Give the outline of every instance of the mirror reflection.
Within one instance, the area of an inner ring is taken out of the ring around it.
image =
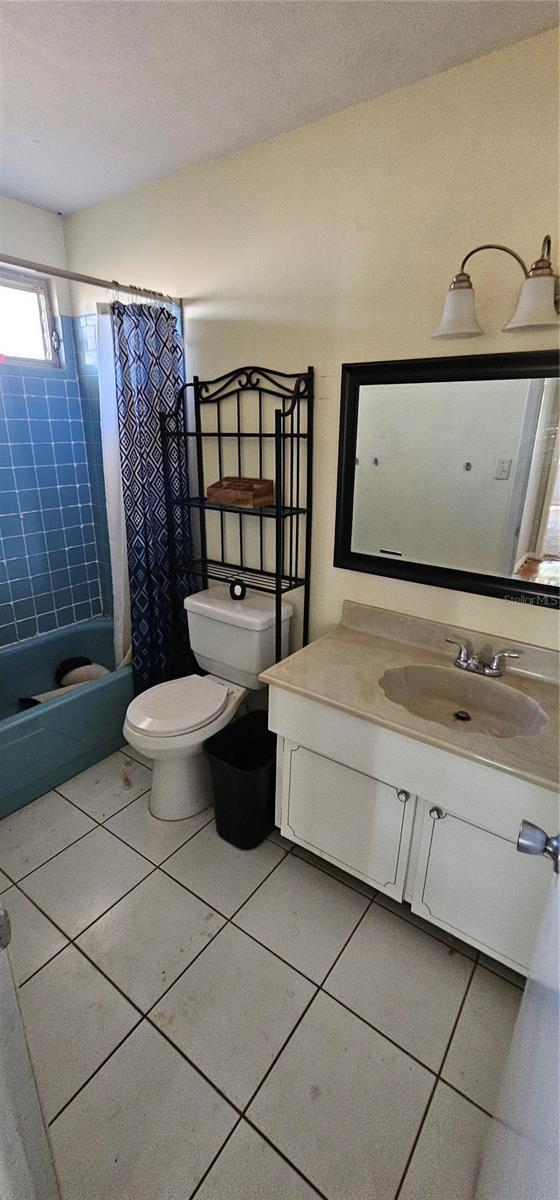
[[[351,541],[352,552],[518,579],[555,587],[560,586],[559,379],[512,379],[466,380],[361,385],[359,395]]]

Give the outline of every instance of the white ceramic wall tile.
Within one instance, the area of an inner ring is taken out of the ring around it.
[[[188,1200],[238,1118],[234,1111],[150,1024],[141,1023],[50,1128],[50,1136],[64,1200]]]
[[[440,1081],[438,1084],[400,1194],[399,1200],[472,1200],[490,1118]]]
[[[143,1011],[147,1011],[224,924],[223,918],[167,876],[155,871],[90,927],[76,942],[84,951]]]
[[[11,886],[11,882],[9,878],[0,870],[0,895]]]
[[[424,931],[475,961],[477,953],[475,948],[459,939],[433,923],[412,912],[410,905],[406,903],[399,903],[379,891],[376,898],[376,903],[387,909],[406,920],[411,924]]]
[[[15,881],[32,871],[94,827],[94,822],[55,792],[50,792],[4,818],[0,823],[0,864]]]
[[[316,982],[321,982],[348,938],[368,904],[368,899],[296,857],[291,853],[235,917],[235,923]]]
[[[164,863],[164,870],[226,916],[230,917],[243,902],[285,856],[285,851],[267,839],[258,848],[248,851],[238,849],[220,838],[213,821]]]
[[[196,1195],[196,1200],[316,1200],[317,1192],[309,1186],[251,1126],[242,1121],[234,1131]]]
[[[441,1076],[489,1112],[493,1111],[514,1028],[523,994],[521,990],[482,967],[477,966]]]
[[[65,850],[23,880],[22,889],[73,939],[154,868],[149,862],[104,829],[97,827],[78,842]]]
[[[240,1108],[246,1105],[315,991],[314,986],[239,930],[229,924],[155,1007],[150,1017],[218,1087]]]
[[[12,934],[9,950],[15,977],[18,984],[35,972],[67,944],[67,939],[35,906],[18,888],[12,887],[2,894],[2,904],[9,913]]]
[[[23,986],[20,992],[20,1004],[41,1100],[47,1121],[53,1118],[140,1019],[138,1013],[100,973],[72,946],[68,946]]]
[[[441,1065],[473,968],[473,962],[374,903],[365,916],[324,984],[326,990],[436,1072]]]
[[[376,895],[375,889],[365,882],[349,874],[327,860],[319,857],[315,855],[303,847],[297,846],[294,850],[295,855],[319,869],[323,870],[334,878],[346,884],[367,897],[372,898]]]
[[[213,818],[213,809],[209,808],[185,820],[165,821],[153,817],[149,810],[150,792],[126,807],[107,821],[105,826],[154,863],[158,864],[171,855]]]
[[[59,786],[57,790],[81,808],[97,821],[102,822],[151,788],[151,771],[121,751],[115,753]]]
[[[393,1200],[434,1083],[432,1075],[329,997],[318,994],[248,1110],[248,1116],[309,1180],[333,1200]]]

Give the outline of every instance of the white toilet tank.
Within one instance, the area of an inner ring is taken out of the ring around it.
[[[184,601],[188,622],[191,648],[199,665],[214,675],[252,689],[259,688],[258,674],[275,663],[275,596],[249,591],[243,600],[231,600],[228,585],[219,585],[187,597]],[[282,600],[282,658],[289,653],[289,627],[294,608],[287,602]]]

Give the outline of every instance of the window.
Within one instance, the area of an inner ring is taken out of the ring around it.
[[[58,353],[59,339],[55,329],[47,278],[13,273],[0,269],[0,362],[26,363],[35,364],[44,363],[58,367]]]

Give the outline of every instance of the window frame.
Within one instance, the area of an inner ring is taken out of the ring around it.
[[[28,292],[35,293],[37,297],[43,343],[45,354],[45,358],[36,358],[3,354],[3,365],[19,367],[43,367],[60,368],[60,337],[56,327],[53,300],[49,278],[42,276],[22,273],[10,270],[0,265],[0,287],[7,287]]]

